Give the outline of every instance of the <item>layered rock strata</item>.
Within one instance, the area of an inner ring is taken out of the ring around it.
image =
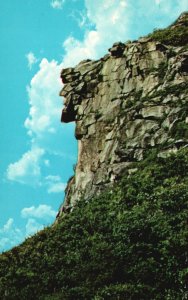
[[[188,50],[184,47],[174,47],[165,45],[146,38],[142,38],[137,41],[124,43],[115,43],[109,51],[110,52],[98,61],[87,60],[83,61],[74,68],[63,69],[61,75],[64,86],[60,94],[64,99],[64,107],[62,113],[62,122],[76,122],[75,136],[78,141],[78,159],[74,175],[67,185],[65,201],[61,211],[71,207],[82,197],[88,199],[105,188],[114,184],[122,175],[126,169],[129,175],[137,169],[132,167],[132,163],[142,160],[148,149],[158,148],[158,156],[166,156],[170,152],[188,144]]]

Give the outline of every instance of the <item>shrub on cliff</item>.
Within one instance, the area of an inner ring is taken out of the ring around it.
[[[188,210],[188,150],[184,149],[164,160],[151,153],[140,165],[137,172],[129,177],[125,174],[122,182],[111,191],[106,192],[88,202],[83,200],[79,201],[73,212],[64,216],[57,225],[43,230],[31,238],[26,240],[22,245],[2,254],[0,258],[0,298],[10,300],[23,299],[57,299],[115,299],[152,299],[159,300],[163,299],[178,300],[186,299],[187,281],[188,277],[187,260],[188,238],[187,218]]]
[[[178,46],[184,46],[188,44],[188,14],[187,12],[183,14],[182,13],[182,18],[179,18],[175,23],[168,27],[164,29],[155,29],[154,32],[148,35],[151,39],[158,41],[167,45]]]

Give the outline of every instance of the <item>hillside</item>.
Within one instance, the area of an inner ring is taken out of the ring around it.
[[[178,300],[187,299],[188,291],[188,228],[187,224],[188,204],[188,53],[188,13],[184,13],[168,28],[155,31],[148,36],[132,42],[114,44],[107,55],[97,61],[84,61],[74,68],[63,69],[61,75],[64,85],[60,95],[65,97],[62,118],[63,122],[76,121],[75,135],[78,140],[79,154],[74,176],[67,185],[65,201],[60,208],[59,215],[54,225],[41,231],[17,247],[0,255],[0,299],[5,300],[37,299],[41,300],[114,299],[129,299]]]

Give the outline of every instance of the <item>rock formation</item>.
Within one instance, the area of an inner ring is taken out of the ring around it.
[[[107,55],[97,61],[87,60],[83,61],[74,68],[63,69],[61,75],[64,86],[60,94],[64,99],[64,107],[62,113],[62,122],[76,122],[75,136],[78,141],[78,159],[74,174],[67,186],[64,206],[64,210],[72,208],[81,196],[88,199],[105,188],[110,186],[119,179],[126,169],[129,175],[137,169],[132,167],[132,163],[143,159],[147,151],[154,148],[158,149],[158,155],[163,157],[183,146],[188,144],[188,56],[188,51],[186,47],[180,46],[167,45],[148,37],[132,42],[114,44]],[[181,16],[176,24],[181,25],[183,17]]]

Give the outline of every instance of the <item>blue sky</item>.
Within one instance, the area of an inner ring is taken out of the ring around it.
[[[1,38],[0,57],[1,70],[0,85],[1,108],[0,113],[0,134],[1,138],[0,151],[0,251],[6,250],[19,243],[45,226],[52,223],[59,207],[63,200],[66,183],[68,179],[73,173],[73,166],[76,162],[77,154],[77,144],[74,137],[74,123],[61,125],[60,120],[62,105],[62,100],[58,95],[62,85],[59,78],[60,70],[64,67],[73,66],[83,59],[89,58],[96,59],[104,55],[112,44],[117,41],[133,40],[150,32],[155,28],[161,28],[167,26],[177,18],[182,11],[188,10],[187,0],[69,0],[7,0],[0,2],[0,34]]]

